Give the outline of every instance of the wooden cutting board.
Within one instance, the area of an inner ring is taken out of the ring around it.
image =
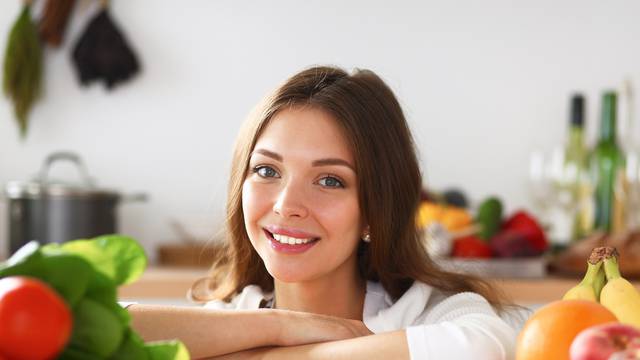
[[[640,231],[637,230],[632,232],[622,233],[618,235],[611,236],[607,236],[603,234],[595,234],[576,243],[563,252],[554,257],[549,265],[551,274],[566,276],[573,276],[582,277],[586,271],[588,258],[593,248],[601,246],[612,246],[616,248],[620,255],[619,262],[620,272],[625,278],[632,279],[640,279]]]

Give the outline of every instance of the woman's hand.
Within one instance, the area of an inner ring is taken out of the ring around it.
[[[373,334],[361,321],[308,313],[280,310],[273,310],[277,314],[280,324],[277,336],[277,345],[284,346],[290,346],[321,342],[340,340],[353,338]]]

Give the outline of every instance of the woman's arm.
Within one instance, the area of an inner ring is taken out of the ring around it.
[[[288,311],[266,309],[241,311],[237,310],[216,310],[197,307],[184,307],[134,304],[127,308],[132,317],[132,328],[146,341],[173,339],[179,339],[184,343],[193,358],[210,357],[265,346],[288,346],[352,338],[370,333],[361,322],[320,315]]]
[[[515,332],[499,318],[487,316],[483,314],[470,314],[451,321],[447,321],[437,324],[413,326],[403,330],[338,341],[282,348],[265,348],[237,353],[215,358],[217,360],[298,359],[321,359],[325,360],[342,359],[352,360],[365,359],[410,359],[504,360],[514,358]]]
[[[343,340],[303,345],[299,346],[267,348],[257,349],[216,357],[215,360],[269,360],[273,359],[282,360],[294,359],[325,360],[352,360],[393,359],[401,360],[410,358],[405,331],[397,331]]]

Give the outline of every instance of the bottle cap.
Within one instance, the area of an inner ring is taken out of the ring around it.
[[[576,126],[582,127],[584,124],[584,108],[585,100],[583,95],[579,94],[574,94],[571,99],[571,110],[570,119],[571,125]]]

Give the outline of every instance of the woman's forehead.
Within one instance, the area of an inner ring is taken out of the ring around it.
[[[340,158],[354,165],[353,153],[342,128],[331,114],[321,109],[310,107],[295,107],[282,110],[275,114],[257,140],[254,149],[263,149],[280,154],[285,158],[289,156],[296,156],[318,158]]]

